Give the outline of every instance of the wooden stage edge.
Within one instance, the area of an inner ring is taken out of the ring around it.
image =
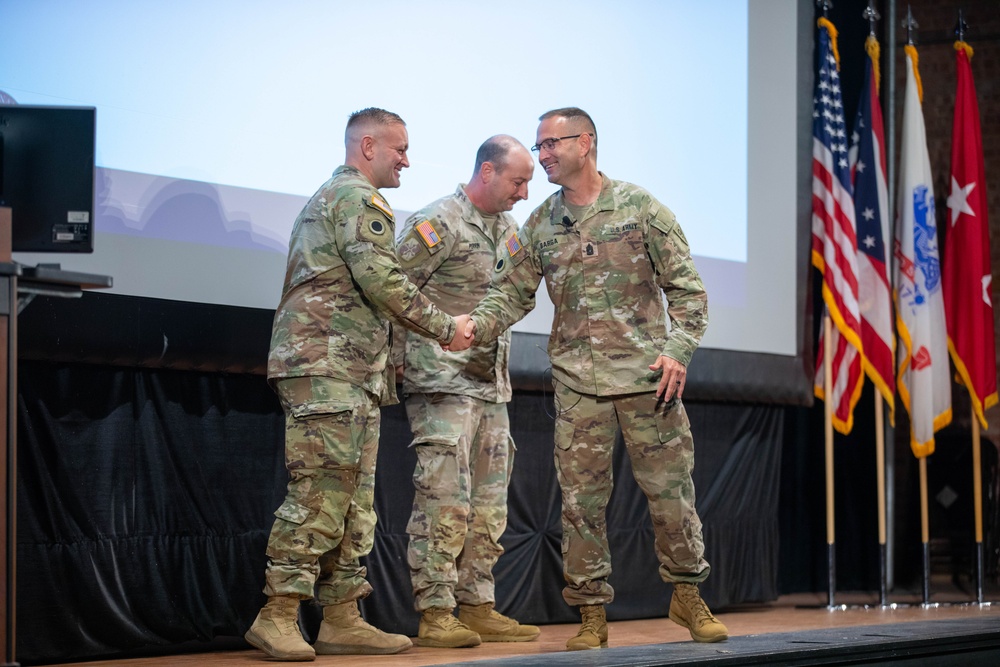
[[[828,608],[826,593],[787,595],[772,603],[727,608],[715,615],[730,628],[730,641],[714,644],[694,644],[687,631],[665,618],[609,622],[609,650],[567,653],[564,642],[576,633],[576,624],[544,625],[537,641],[525,643],[491,643],[468,649],[436,649],[416,647],[394,656],[318,656],[314,664],[334,664],[345,667],[452,665],[570,665],[767,664],[921,664],[1000,665],[1000,600],[987,596],[984,605],[973,603],[967,594],[932,595],[930,606],[921,605],[919,596],[890,596],[890,606],[879,606],[877,595],[844,593],[836,595],[837,608]],[[276,664],[260,652],[233,637],[202,646],[185,644],[186,652],[58,663],[78,667],[224,667]],[[922,651],[952,654],[943,662],[913,648],[922,643]],[[985,650],[989,657],[975,657],[974,652]],[[872,651],[890,656],[881,661]],[[979,649],[962,642],[979,642]]]

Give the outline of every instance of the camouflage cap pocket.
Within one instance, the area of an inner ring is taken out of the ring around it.
[[[690,424],[683,403],[675,398],[663,405],[656,411],[654,416],[659,442],[666,445],[673,446],[686,439],[690,439]]]
[[[463,436],[460,434],[434,434],[430,435],[415,436],[410,446],[413,447],[419,445],[434,445],[450,447],[457,447]]]
[[[286,500],[273,514],[278,518],[287,521],[296,525],[301,525],[308,517],[309,513],[309,509],[291,501]]]
[[[290,414],[297,419],[305,419],[322,416],[328,416],[340,413],[352,413],[354,407],[352,404],[341,401],[325,400],[314,400],[292,405],[288,407]]]

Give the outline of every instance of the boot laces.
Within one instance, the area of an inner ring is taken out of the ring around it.
[[[281,634],[299,633],[298,620],[298,604],[287,605],[288,613],[285,613],[286,605],[280,605],[275,607],[270,615],[270,620],[277,628]]]
[[[350,626],[366,629],[375,630],[374,626],[372,626],[364,620],[357,605],[352,605],[348,610],[347,619]]]
[[[584,609],[582,612],[582,621],[579,635],[588,630],[596,635],[599,633],[600,625],[600,616],[597,610]]]
[[[445,613],[435,619],[436,623],[446,630],[464,629],[467,626],[463,623],[451,613]]]
[[[288,616],[278,616],[276,617],[272,617],[272,622],[274,622],[279,631],[283,635],[297,633],[299,632],[298,623],[298,619]]]
[[[692,587],[675,588],[675,592],[680,592],[680,596],[685,604],[691,611],[696,619],[700,624],[712,622],[717,622],[696,588]]]
[[[494,620],[507,622],[507,621],[511,620],[501,614],[491,607],[488,612],[487,617]]]

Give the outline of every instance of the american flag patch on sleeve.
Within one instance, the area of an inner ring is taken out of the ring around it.
[[[394,220],[394,215],[392,210],[387,201],[377,193],[372,194],[370,205],[383,212],[390,220]]]
[[[506,246],[511,257],[516,256],[516,253],[520,251],[522,247],[515,232],[507,241]]]
[[[440,242],[440,237],[428,219],[415,225],[415,229],[420,235],[423,241],[428,248],[432,248]]]

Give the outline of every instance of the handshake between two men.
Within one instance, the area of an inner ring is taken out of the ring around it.
[[[447,351],[458,352],[468,349],[473,344],[476,324],[467,313],[454,318],[456,323],[456,329],[452,341],[447,344],[442,344],[442,348]]]

